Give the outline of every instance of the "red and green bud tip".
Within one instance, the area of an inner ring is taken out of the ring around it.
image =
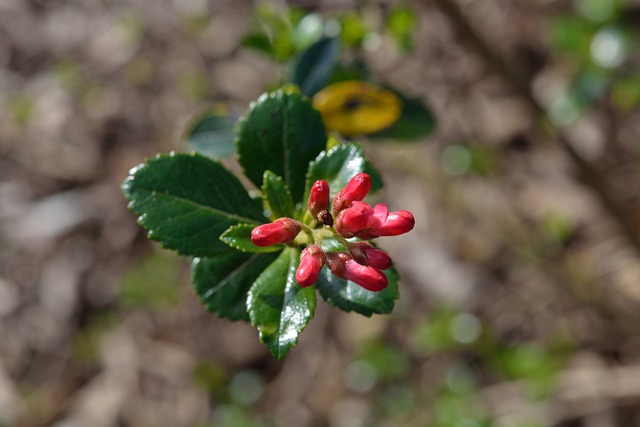
[[[338,193],[334,199],[332,207],[332,211],[335,215],[344,209],[351,207],[353,201],[362,201],[369,192],[371,188],[371,177],[365,173],[359,173],[352,178],[342,190]]]
[[[351,207],[344,210],[339,214],[336,220],[336,230],[343,236],[349,238],[355,236],[363,240],[369,240],[376,237],[400,235],[412,230],[415,224],[415,220],[412,214],[405,210],[398,211],[389,213],[385,204],[378,204],[374,208],[363,202],[353,202]]]
[[[339,234],[348,238],[353,237],[362,231],[372,228],[376,223],[375,211],[366,202],[354,201],[350,207],[341,211],[338,215],[335,222],[335,227]]]
[[[357,242],[349,245],[349,251],[353,259],[360,264],[380,270],[386,270],[392,266],[392,261],[390,256],[385,252],[366,242]]]
[[[409,232],[414,228],[415,220],[412,214],[408,211],[404,210],[389,213],[385,221],[379,226],[374,228],[369,232],[374,236],[378,237],[385,236],[397,236]]]
[[[321,211],[325,211],[329,209],[329,205],[330,191],[329,186],[327,182],[323,180],[317,180],[313,185],[310,192],[308,203],[308,209],[315,219]]]
[[[386,288],[388,284],[387,276],[379,270],[372,267],[359,264],[347,254],[343,252],[337,253],[326,253],[326,259],[327,263],[332,272],[337,276],[351,281],[367,290],[374,292],[379,292]]]
[[[390,213],[386,205],[380,204],[373,207],[362,201],[371,189],[371,177],[364,172],[353,177],[334,199],[329,213],[330,191],[328,183],[323,180],[317,180],[311,188],[308,203],[308,210],[320,225],[334,228],[342,237],[349,238],[357,237],[361,240],[367,240],[382,236],[393,236],[405,233],[413,229],[415,222],[413,215],[405,210]],[[303,287],[311,286],[317,281],[322,268],[326,263],[335,276],[348,280],[372,292],[378,292],[388,287],[388,278],[382,271],[392,267],[392,260],[387,253],[364,241],[357,242],[346,242],[348,252],[325,253],[318,244],[312,244],[302,251],[299,264],[295,274],[296,281]],[[261,247],[292,242],[300,232],[303,226],[300,222],[287,217],[253,228],[250,238],[254,244]],[[316,243],[322,239],[312,230],[313,237]]]
[[[313,285],[317,280],[320,272],[325,262],[325,257],[324,253],[320,247],[315,244],[304,249],[301,254],[300,264],[297,269],[295,277],[297,282],[303,287],[307,287]]]
[[[290,218],[284,217],[285,218],[280,218],[268,224],[264,224],[254,228],[251,233],[251,240],[255,246],[264,247],[284,243],[288,243],[294,240],[301,230],[301,223]]]

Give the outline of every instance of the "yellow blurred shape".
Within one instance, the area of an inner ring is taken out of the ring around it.
[[[390,126],[398,119],[401,113],[402,105],[401,99],[394,93],[372,84],[359,81],[344,81],[327,86],[313,97],[313,107],[319,111],[327,128],[348,136],[353,135],[374,133]]]

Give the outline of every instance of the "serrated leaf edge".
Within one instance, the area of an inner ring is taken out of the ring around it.
[[[347,313],[355,312],[368,318],[375,314],[380,315],[384,315],[391,314],[395,306],[395,302],[399,300],[400,295],[399,291],[398,284],[400,280],[400,276],[397,270],[392,266],[394,270],[394,274],[397,276],[396,281],[396,288],[397,288],[395,297],[392,300],[392,304],[389,311],[377,311],[369,309],[366,312],[356,309],[361,306],[359,304],[355,305],[355,303],[350,309],[346,309],[338,305],[334,299],[330,296],[326,296],[318,289],[318,293],[323,300],[333,307]],[[359,286],[352,282],[347,280],[347,283],[352,283],[356,286]],[[332,271],[327,271],[327,273],[333,275]]]
[[[278,352],[277,354],[272,351],[270,345],[265,341],[259,326],[254,321],[251,317],[251,311],[249,307],[251,306],[251,301],[253,297],[252,292],[254,286],[258,279],[256,280],[249,290],[247,296],[247,308],[251,321],[251,325],[257,329],[259,333],[259,339],[261,343],[267,345],[270,352],[277,360],[281,360],[283,358],[289,353],[291,349],[298,346],[300,334],[305,330],[309,323],[314,317],[317,306],[317,298],[314,286],[314,302],[312,307],[308,307],[310,312],[309,318],[302,328],[298,332],[297,336],[295,338],[283,353]],[[280,310],[280,315],[278,319],[278,331],[282,330],[282,310]],[[296,256],[295,252],[291,250],[293,248],[288,248],[290,253],[289,258],[289,269],[291,265],[291,261],[292,257]],[[284,288],[289,285],[289,273],[287,273],[287,283]],[[293,286],[299,286],[293,279]],[[305,288],[301,288],[301,292],[305,292]],[[278,344],[277,348],[280,349],[281,345]],[[276,260],[281,256],[280,254]]]

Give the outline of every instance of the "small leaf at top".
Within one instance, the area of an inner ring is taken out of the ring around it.
[[[220,163],[197,154],[173,153],[169,155],[159,155],[132,169],[122,186],[125,197],[129,200],[129,208],[137,214],[139,224],[148,231],[149,237],[162,243],[164,247],[175,250],[184,255],[201,256],[214,256],[228,252],[228,246],[219,240],[220,235],[231,226],[239,223],[260,224],[266,221],[261,211],[251,199],[239,180]]]
[[[343,188],[353,176],[364,171],[365,164],[365,160],[362,147],[359,144],[351,143],[335,146],[327,151],[321,153],[309,166],[306,183],[305,200],[307,199],[312,185],[317,180],[325,180],[329,185],[331,192],[331,200]]]
[[[258,186],[262,185],[264,171],[269,170],[282,178],[292,194],[294,202],[301,202],[304,190],[304,179],[309,163],[324,149],[327,138],[319,113],[312,108],[308,99],[290,90],[279,89],[274,92],[262,95],[251,107],[239,124],[236,142],[239,160],[247,176]]]
[[[192,263],[191,270],[191,279],[195,292],[208,310],[222,317],[232,320],[249,320],[246,304],[247,294],[252,284],[262,272],[268,266],[277,258],[277,254],[253,254],[240,252],[228,247],[227,252],[216,257],[210,258],[195,258]]]
[[[229,117],[211,112],[198,118],[191,124],[189,129],[186,134],[186,140],[185,147],[187,151],[194,151],[205,156],[217,159],[229,157],[235,154],[234,133],[234,120]]]
[[[328,84],[340,58],[340,39],[336,37],[331,38],[325,38],[316,42],[299,55],[294,63],[291,81],[299,86],[302,94],[312,96]]]
[[[270,171],[265,171],[264,176],[263,184],[261,188],[264,208],[270,211],[272,220],[283,217],[289,217],[293,218],[294,214],[294,205],[291,194],[282,178]]]
[[[365,316],[369,317],[373,314],[388,314],[393,310],[394,304],[399,295],[397,286],[398,274],[392,266],[389,270],[384,271],[389,281],[387,288],[379,292],[371,292],[350,281],[336,277],[327,267],[322,269],[315,286],[323,299],[332,305],[347,312],[354,311]]]
[[[258,328],[261,342],[266,343],[270,351],[277,359],[282,359],[297,342],[300,334],[314,314],[316,305],[315,291],[313,287],[303,288],[295,281],[295,273],[299,262],[300,250],[293,248],[286,248],[274,262],[262,272],[249,291],[247,305],[252,324]]]
[[[250,253],[267,253],[281,251],[284,247],[284,245],[274,245],[263,247],[259,247],[253,244],[251,240],[251,233],[255,225],[247,224],[238,224],[231,227],[221,234],[220,239],[229,246],[240,251]]]

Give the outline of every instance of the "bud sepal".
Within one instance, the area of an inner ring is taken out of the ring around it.
[[[367,242],[356,242],[350,244],[348,249],[350,254],[355,261],[362,265],[368,266],[380,270],[388,270],[392,265],[392,259],[387,253],[375,247],[371,244]]]

